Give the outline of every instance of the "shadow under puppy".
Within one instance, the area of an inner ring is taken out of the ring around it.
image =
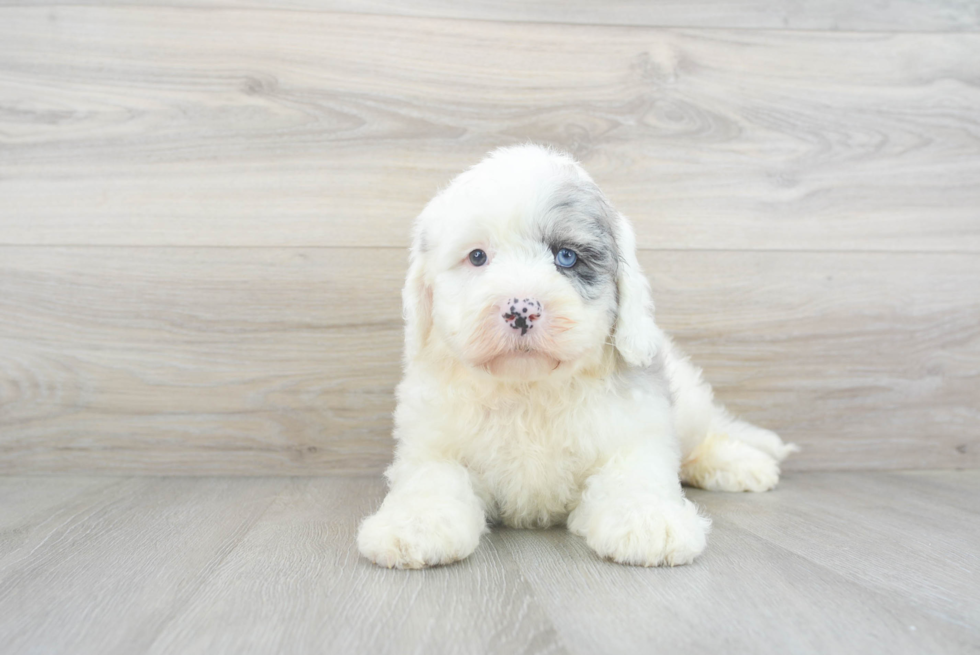
[[[626,219],[612,208],[586,172],[570,157],[536,145],[502,148],[459,176],[430,202],[418,218],[403,297],[406,323],[405,375],[397,390],[395,461],[386,473],[391,489],[377,513],[362,522],[358,536],[360,553],[383,567],[413,568],[450,563],[475,551],[489,521],[516,527],[543,527],[564,523],[599,555],[624,564],[651,566],[688,564],[704,549],[710,522],[682,492],[681,481],[709,490],[764,491],[777,485],[780,461],[795,449],[772,432],[735,419],[713,400],[711,388],[655,324],[649,285],[637,262],[634,232]]]

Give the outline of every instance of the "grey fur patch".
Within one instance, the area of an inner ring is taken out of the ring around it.
[[[576,264],[570,268],[557,268],[570,279],[584,299],[595,300],[605,295],[616,293],[616,279],[619,262],[619,254],[613,231],[615,212],[594,184],[568,183],[558,188],[550,199],[542,226],[542,239],[555,255],[562,247],[572,250],[579,256]]]

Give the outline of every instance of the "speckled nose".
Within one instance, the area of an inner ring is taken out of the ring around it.
[[[542,307],[540,302],[530,298],[511,298],[506,301],[502,317],[509,327],[516,331],[520,331],[521,336],[525,335],[541,317],[542,313]]]

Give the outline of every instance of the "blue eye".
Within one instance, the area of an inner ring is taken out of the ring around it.
[[[487,256],[484,251],[479,249],[475,249],[469,253],[468,258],[471,264],[477,267],[483,266],[487,261]]]
[[[577,254],[573,251],[566,248],[562,248],[557,253],[555,257],[555,262],[559,267],[566,268],[570,268],[574,266],[577,261]]]

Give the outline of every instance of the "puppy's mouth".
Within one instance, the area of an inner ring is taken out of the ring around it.
[[[483,368],[488,372],[496,377],[526,381],[543,378],[561,366],[561,361],[549,354],[525,346],[521,346],[497,355],[484,364]]]
[[[497,307],[491,306],[481,313],[481,319],[470,333],[471,337],[466,343],[461,359],[473,367],[481,369],[499,379],[525,382],[545,378],[562,365],[561,350],[556,343],[552,332],[562,333],[567,331],[566,321],[557,315],[549,317],[547,321],[541,315],[525,316],[523,312],[504,317],[508,322],[503,324]]]

